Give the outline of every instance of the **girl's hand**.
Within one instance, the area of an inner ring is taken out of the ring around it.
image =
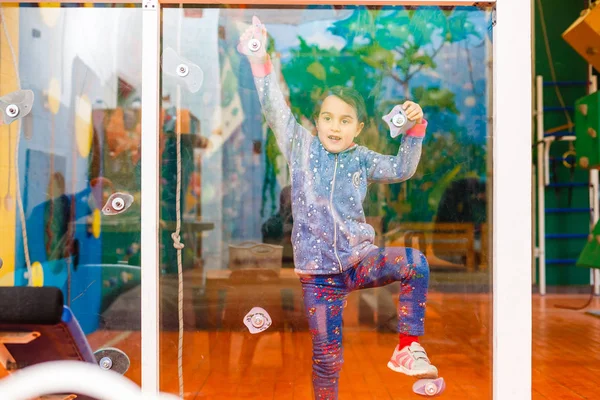
[[[267,29],[256,16],[253,16],[252,21],[252,25],[246,29],[246,30],[240,37],[239,43],[237,47],[238,52],[248,57],[250,62],[259,64],[266,62]]]
[[[423,117],[423,112],[421,107],[417,103],[410,101],[406,101],[402,106],[402,107],[410,121],[414,121],[418,124],[422,123]]]

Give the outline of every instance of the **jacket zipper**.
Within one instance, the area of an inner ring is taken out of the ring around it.
[[[334,224],[334,239],[333,237],[334,252],[337,260],[339,264],[340,273],[344,272],[337,250],[337,228],[334,211],[333,202],[333,196],[337,171],[338,160],[338,156],[336,153],[335,158],[335,162],[333,178],[332,183],[332,187],[330,197],[330,206]]]

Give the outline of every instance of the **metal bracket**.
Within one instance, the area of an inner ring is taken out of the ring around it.
[[[27,344],[31,342],[42,335],[36,331],[32,331],[30,332],[0,332],[0,344]]]
[[[15,360],[4,344],[0,343],[0,363],[7,371],[11,371],[15,369],[16,362]]]
[[[142,6],[143,10],[145,10],[154,11],[159,9],[159,1],[157,0],[143,0]]]
[[[493,7],[497,4],[496,3],[495,1],[477,1],[472,4],[475,7],[482,9]]]
[[[4,344],[27,344],[41,336],[39,332],[34,331],[32,332],[4,332],[0,333],[0,363],[8,372],[18,369],[23,366],[18,365],[16,361]]]

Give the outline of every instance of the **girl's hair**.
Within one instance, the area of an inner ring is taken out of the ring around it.
[[[321,97],[316,104],[313,113],[313,120],[317,120],[323,103],[326,98],[333,95],[344,101],[355,109],[357,116],[358,122],[367,124],[367,114],[365,102],[360,93],[354,89],[348,87],[338,86],[334,86],[324,91]]]

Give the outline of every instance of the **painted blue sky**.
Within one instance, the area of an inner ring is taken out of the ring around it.
[[[468,13],[467,23],[471,23],[480,37],[471,36],[463,41],[445,45],[439,52],[434,60],[437,64],[435,69],[424,69],[411,80],[410,87],[439,87],[454,92],[456,97],[456,105],[461,114],[450,124],[458,124],[460,140],[473,141],[484,144],[486,140],[488,96],[486,94],[486,61],[490,59],[487,53],[492,50],[488,40],[489,17],[486,12],[473,8],[459,10]],[[331,14],[331,10],[304,10],[298,25],[266,23],[268,31],[275,40],[276,49],[281,53],[283,61],[289,58],[290,51],[299,45],[298,35],[311,44],[315,44],[324,49],[333,47],[340,50],[346,43],[346,39],[335,35],[328,31],[335,21]],[[423,48],[426,53],[431,54],[434,48],[439,47],[442,39],[439,29],[434,35],[432,44]],[[430,127],[439,126],[441,131],[450,125],[449,116],[442,117]],[[348,14],[341,13],[342,18],[347,18]],[[435,8],[425,8],[426,12]],[[470,61],[471,69],[467,68]]]

